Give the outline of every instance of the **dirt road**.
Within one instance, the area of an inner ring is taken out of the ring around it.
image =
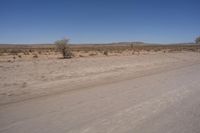
[[[170,69],[162,68],[162,71],[158,69],[153,73],[147,72],[144,73],[140,76],[111,83],[88,87],[84,89],[79,89],[72,91],[64,92],[61,94],[47,96],[23,101],[0,106],[0,132],[3,133],[134,133],[199,133],[200,129],[200,66],[200,61],[193,63],[186,63],[182,64],[178,67],[173,67]]]

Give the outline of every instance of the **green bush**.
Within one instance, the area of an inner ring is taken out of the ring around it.
[[[63,56],[63,58],[67,59],[72,58],[73,55],[69,46],[69,40],[67,39],[61,39],[63,40],[59,40],[55,42],[55,43],[57,50],[61,52]]]
[[[200,36],[198,37],[197,37],[195,41],[197,43],[195,44],[200,44]]]

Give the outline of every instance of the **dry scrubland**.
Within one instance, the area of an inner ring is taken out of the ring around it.
[[[56,93],[61,93],[65,91],[69,91],[87,88],[101,84],[105,84],[121,80],[138,77],[149,73],[153,73],[156,71],[162,71],[162,69],[167,69],[171,70],[175,67],[181,67],[184,63],[191,64],[200,61],[200,46],[194,45],[171,45],[165,46],[157,45],[145,46],[123,45],[91,45],[79,46],[81,45],[71,46],[74,58],[70,59],[61,59],[61,54],[55,50],[54,45],[39,45],[23,46],[1,45],[0,50],[0,81],[0,105],[21,101],[32,98],[55,94]]]
[[[172,46],[144,46],[122,45],[99,45],[71,46],[74,57],[70,59],[62,59],[60,54],[56,51],[53,45],[11,46],[1,48],[0,67],[0,133],[53,133],[57,132],[62,133],[124,133],[132,132],[153,133],[159,133],[165,131],[172,133],[182,133],[199,132],[200,100],[199,93],[200,95],[200,55],[199,46],[176,45]]]
[[[109,56],[130,55],[137,55],[152,52],[161,52],[165,53],[172,52],[179,52],[183,51],[198,52],[200,51],[200,46],[192,44],[184,45],[155,45],[135,44],[114,44],[102,45],[99,44],[95,45],[71,45],[70,48],[75,58],[81,57],[98,56]],[[0,61],[6,61],[10,62],[18,60],[30,60],[38,58],[41,59],[53,59],[60,58],[62,57],[60,53],[53,44],[49,45],[50,44],[45,44],[43,45],[28,45],[30,46],[24,45],[0,45]]]

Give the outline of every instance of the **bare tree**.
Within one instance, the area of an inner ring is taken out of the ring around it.
[[[200,44],[200,36],[198,37],[197,37],[195,41],[197,43],[195,44]]]
[[[67,59],[72,58],[73,55],[69,46],[69,39],[61,39],[63,40],[59,40],[55,42],[55,43],[57,50],[61,52],[63,56],[63,58]]]

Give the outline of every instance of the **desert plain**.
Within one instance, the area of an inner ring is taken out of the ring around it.
[[[5,53],[0,56],[0,131],[2,133],[57,133],[120,133],[139,132],[144,133],[146,132],[151,133],[168,132],[172,133],[183,132],[196,132],[200,131],[200,111],[200,100],[199,96],[200,92],[200,51],[195,46],[195,50],[189,48],[178,50],[162,48],[158,50],[142,50],[126,49],[119,52],[113,52],[109,50],[106,54],[92,49],[86,52],[77,50],[78,48],[74,51],[74,57],[70,59],[62,59],[60,53],[51,52],[42,54],[37,51],[30,54],[15,53],[14,55]]]

